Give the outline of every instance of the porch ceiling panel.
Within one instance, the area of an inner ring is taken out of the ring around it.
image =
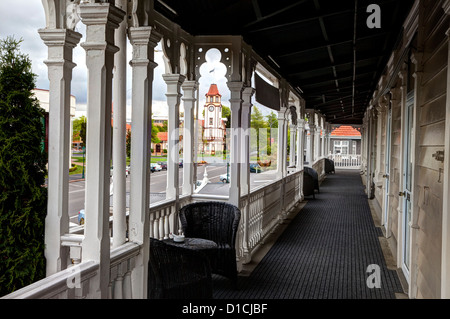
[[[362,119],[378,80],[401,33],[403,23],[415,0],[278,0],[274,1],[256,0],[155,0],[155,9],[179,25],[188,32],[194,35],[242,35],[246,43],[252,46],[257,53],[295,88],[300,88],[307,107],[317,109],[326,116],[328,122],[340,124],[362,124]],[[367,25],[367,7],[371,4],[379,4],[381,11],[381,29],[370,29]],[[279,67],[272,62],[269,56],[277,63]]]

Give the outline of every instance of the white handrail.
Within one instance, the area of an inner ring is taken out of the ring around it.
[[[5,296],[1,299],[51,299],[82,298],[86,297],[83,292],[83,287],[88,286],[89,279],[94,276],[98,270],[99,264],[92,261],[88,261],[69,268],[54,274]]]

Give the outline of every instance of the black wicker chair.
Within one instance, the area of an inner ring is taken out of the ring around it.
[[[225,202],[213,202],[201,202],[189,204],[181,208],[179,216],[183,232],[186,237],[202,238],[214,241],[218,245],[217,249],[210,250],[208,253],[210,258],[212,273],[221,275],[230,279],[234,287],[237,288],[237,275],[236,252],[235,248],[236,236],[241,214],[239,209],[233,205]]]
[[[325,158],[325,173],[327,174],[331,173],[335,174],[335,168],[334,161],[330,159]]]
[[[212,283],[210,263],[207,257],[202,252],[170,245],[154,238],[150,238],[150,250],[148,276],[148,299],[208,299],[212,298]]]
[[[314,180],[312,176],[306,173],[305,173],[303,177],[303,195],[306,196],[313,196],[314,200],[315,198]]]
[[[305,165],[304,170],[304,176],[307,175],[311,176],[313,180],[313,183],[314,189],[318,191],[318,193],[320,193],[319,184],[318,175],[317,171],[310,167],[306,167]]]

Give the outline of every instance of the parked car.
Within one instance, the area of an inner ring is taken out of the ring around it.
[[[227,178],[227,174],[222,174],[224,175],[220,175],[219,178],[222,183],[228,183],[229,181],[229,175]]]
[[[78,212],[78,221],[79,225],[83,225],[85,222],[85,211],[86,210],[82,209]]]
[[[125,172],[126,176],[128,176],[130,172],[129,167],[131,166],[126,166],[126,168]],[[113,166],[111,166],[110,171],[110,177],[113,176]]]
[[[183,167],[183,159],[180,159],[179,163],[179,167]]]
[[[162,170],[161,164],[160,166],[158,163],[151,163],[151,172],[160,171]]]
[[[131,170],[130,165],[127,165],[126,167],[127,175],[131,173]]]
[[[256,163],[251,163],[250,166],[250,172],[253,173],[261,173],[262,171],[262,169],[260,165]]]
[[[163,170],[167,170],[167,162],[157,162],[157,164],[159,164]]]

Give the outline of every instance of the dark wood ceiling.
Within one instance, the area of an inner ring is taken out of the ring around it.
[[[299,88],[307,108],[316,109],[326,116],[328,122],[339,124],[361,124],[363,116],[381,75],[394,47],[400,36],[403,23],[415,0],[221,0],[155,0],[155,9],[178,24],[185,30],[193,35],[242,35],[246,43],[252,46],[255,51],[295,88]],[[370,4],[379,4],[381,15],[381,28],[369,28],[366,21],[372,12],[366,12]]]

